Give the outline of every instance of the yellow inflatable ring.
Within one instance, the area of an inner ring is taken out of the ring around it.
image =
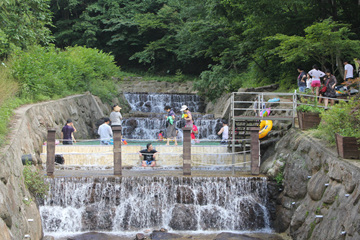
[[[273,124],[274,123],[270,120],[262,120],[260,123],[259,139],[261,139],[265,137],[268,133],[269,132],[271,131]]]

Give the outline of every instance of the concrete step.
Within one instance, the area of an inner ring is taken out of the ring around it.
[[[65,160],[64,165],[79,166],[113,166],[113,146],[68,146],[58,145],[56,148],[56,154],[62,154]],[[191,157],[193,166],[204,166],[208,167],[215,166],[224,166],[231,165],[233,160],[233,155],[228,152],[228,148],[225,146],[192,146],[191,151],[192,152]],[[183,150],[182,146],[157,146],[156,150],[159,151],[157,162],[157,166],[177,166],[181,167],[183,164],[183,155],[182,157]],[[143,147],[139,146],[122,146],[122,166],[139,166],[141,162],[138,152]],[[244,155],[240,154],[234,154],[234,161],[243,167]],[[40,156],[44,164],[46,161],[46,151],[40,155]],[[246,154],[245,158],[247,162],[250,161],[250,154]],[[248,167],[251,164],[247,163]]]
[[[95,153],[113,153],[113,145],[106,146],[96,145],[56,145],[55,150],[56,154],[73,153],[86,153],[90,154]],[[223,145],[217,145],[219,146],[213,145],[209,146],[203,145],[192,145],[191,149],[192,153],[227,153],[228,151],[227,147]],[[176,146],[172,145],[168,146],[164,145],[154,146],[156,150],[162,153],[176,153],[183,154],[183,146]],[[145,146],[135,145],[122,145],[121,149],[123,153],[136,153],[141,150],[147,148]],[[46,154],[46,146],[43,146],[42,152]]]

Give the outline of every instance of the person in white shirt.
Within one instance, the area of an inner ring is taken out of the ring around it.
[[[222,133],[222,139],[221,144],[227,144],[227,143],[229,136],[229,131],[227,123],[227,121],[225,120],[222,121],[223,125],[223,126],[218,133],[218,135],[221,135]]]
[[[345,69],[344,76],[344,81],[346,81],[350,79],[353,79],[353,66],[350,64],[349,63],[346,59],[344,62],[344,71]]]
[[[110,141],[113,136],[113,133],[111,127],[109,126],[110,122],[110,120],[109,118],[105,118],[103,124],[99,126],[98,133],[100,136],[100,144],[103,145],[110,145]]]
[[[112,108],[113,110],[110,115],[111,126],[121,126],[121,122],[122,118],[121,112],[120,114],[121,107],[119,107],[116,103]]]
[[[311,89],[312,95],[314,92],[312,86],[311,88],[312,79],[310,75],[308,73],[306,76],[306,89]]]
[[[313,88],[315,88],[316,92],[316,98],[319,94],[319,89],[321,86],[320,78],[325,76],[325,73],[319,70],[317,66],[318,65],[313,65],[313,69],[307,73],[312,77],[312,81],[311,86]]]

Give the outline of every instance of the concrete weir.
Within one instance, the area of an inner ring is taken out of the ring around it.
[[[56,154],[61,154],[65,160],[64,165],[89,166],[113,166],[113,146],[89,145],[56,145]],[[191,151],[192,166],[204,166],[209,167],[213,166],[230,167],[232,163],[232,154],[228,152],[227,146],[203,146],[192,146]],[[180,167],[183,163],[183,146],[156,146],[156,150],[160,153],[157,161],[157,165],[166,167],[173,166]],[[126,167],[133,167],[140,166],[140,160],[138,152],[145,147],[138,145],[127,145],[122,147],[122,165]],[[234,155],[237,166],[241,165],[243,168],[244,155]],[[46,146],[43,146],[41,158],[46,163]],[[250,162],[250,156],[248,153],[245,160]],[[245,164],[245,168],[250,168],[250,163]]]

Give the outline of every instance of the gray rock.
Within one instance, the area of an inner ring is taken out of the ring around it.
[[[52,236],[49,236],[47,235],[43,237],[42,240],[54,240],[56,239]]]
[[[333,204],[335,200],[340,196],[338,195],[342,187],[342,185],[338,184],[335,185],[329,185],[327,190],[325,192],[323,198],[323,202],[326,204]]]
[[[168,240],[182,238],[182,235],[172,233],[157,231],[155,231],[150,234],[150,238],[153,240]]]
[[[137,233],[139,234],[136,234],[135,240],[142,240],[146,239],[145,235],[141,233]]]
[[[302,225],[305,221],[306,217],[307,217],[308,213],[306,206],[302,204],[296,210],[290,224],[292,232],[297,231]]]
[[[325,184],[329,182],[329,177],[321,171],[320,171],[313,175],[308,183],[308,193],[312,200],[317,201],[321,199],[326,187]]]
[[[112,235],[110,235],[103,233],[93,232],[90,232],[86,233],[72,237],[68,237],[67,240],[123,240],[121,239],[123,238]]]
[[[277,208],[277,214],[278,218],[276,219],[274,224],[275,226],[275,230],[278,232],[285,232],[288,228],[292,219],[293,211],[291,210],[286,209],[279,206]]]
[[[172,213],[172,217],[169,225],[172,229],[177,230],[196,230],[197,228],[197,218],[195,213],[195,209],[193,205],[176,204],[174,208]]]
[[[232,233],[224,232],[217,235],[214,240],[261,240],[261,238],[253,237],[247,235],[241,234]]]

